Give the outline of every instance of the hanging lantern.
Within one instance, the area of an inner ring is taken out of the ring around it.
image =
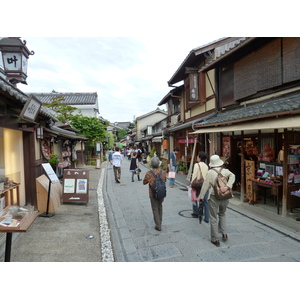
[[[10,37],[8,38],[2,38],[0,41],[0,50],[2,53],[2,58],[3,62],[4,72],[7,77],[6,79],[11,83],[14,84],[20,83],[27,84],[26,80],[27,76],[27,62],[29,55],[33,55],[35,53],[32,51],[30,52],[26,46],[26,41],[22,42],[19,38],[15,37]]]

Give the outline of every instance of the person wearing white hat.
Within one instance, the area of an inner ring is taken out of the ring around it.
[[[231,189],[235,181],[235,176],[232,172],[227,169],[223,167],[224,163],[218,155],[211,155],[210,160],[209,166],[211,169],[207,173],[207,175],[202,186],[200,194],[198,198],[200,202],[203,200],[208,189],[209,189],[209,193],[208,197],[209,201],[210,219],[211,235],[211,241],[215,246],[220,247],[220,242],[218,236],[218,230],[221,232],[223,241],[227,241],[228,237],[226,230],[226,219],[225,215],[229,200],[218,200],[214,195],[214,191],[213,187],[218,173],[213,170],[214,169],[222,173],[222,175],[228,178],[227,186],[222,188],[224,193],[227,189]]]

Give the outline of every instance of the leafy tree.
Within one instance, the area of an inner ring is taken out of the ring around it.
[[[43,105],[51,109],[55,112],[55,116],[56,116],[58,120],[65,124],[70,122],[69,121],[74,117],[74,111],[78,110],[76,109],[78,108],[74,107],[64,104],[65,98],[62,96],[56,96],[50,99],[51,103],[44,103]],[[80,111],[78,115],[81,115],[81,111]]]
[[[79,130],[81,135],[84,135],[89,140],[86,142],[86,146],[89,153],[91,156],[91,152],[95,147],[96,142],[102,142],[107,136],[106,125],[102,123],[99,119],[95,117],[80,116],[76,115],[78,116],[73,116],[71,122],[71,126]]]
[[[117,132],[117,137],[119,141],[125,136],[127,135],[128,131],[128,129],[118,129]]]

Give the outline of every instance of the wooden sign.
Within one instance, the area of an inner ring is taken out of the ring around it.
[[[199,97],[198,90],[199,89],[198,84],[198,74],[189,74],[190,84],[190,97],[189,102],[194,103],[199,101]]]
[[[89,188],[89,171],[87,170],[75,169],[66,169],[64,170],[63,179],[63,202],[84,202],[88,203],[89,193],[88,194]]]
[[[26,102],[20,114],[20,117],[25,120],[29,121],[34,122],[39,112],[42,105],[42,102],[32,95],[31,95]]]
[[[249,201],[253,201],[252,187],[252,183],[251,178],[252,180],[255,176],[255,162],[250,160],[245,160],[245,164],[246,182],[246,187],[245,189],[246,197]]]

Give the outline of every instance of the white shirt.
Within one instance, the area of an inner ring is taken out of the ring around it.
[[[114,166],[119,167],[121,166],[122,158],[122,156],[120,152],[116,151],[117,152],[114,152],[112,156],[112,161],[113,159],[112,163]]]

